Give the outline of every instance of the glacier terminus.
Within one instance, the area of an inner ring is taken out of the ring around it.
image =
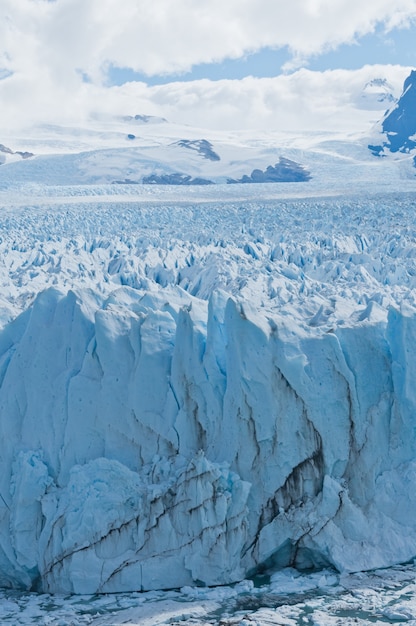
[[[413,192],[289,198],[286,186],[277,198],[263,201],[264,189],[251,185],[244,204],[237,198],[213,202],[211,190],[204,201],[182,202],[178,191],[170,188],[166,200],[121,196],[108,199],[103,196],[50,198],[46,188],[34,207],[16,206],[10,193],[3,194],[1,255],[0,428],[2,442],[0,482],[0,583],[5,587],[77,594],[178,588],[188,585],[222,585],[289,565],[301,569],[332,567],[341,572],[368,570],[410,561],[416,554],[415,497],[415,430],[416,259]]]

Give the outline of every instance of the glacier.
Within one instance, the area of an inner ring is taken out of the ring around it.
[[[416,263],[414,194],[402,193],[263,200],[260,191],[250,191],[251,202],[213,200],[210,189],[204,201],[185,202],[131,198],[54,200],[45,195],[30,206],[2,201],[1,225],[0,364],[0,586],[50,592],[85,594],[231,584],[258,573],[289,566],[301,569],[332,567],[341,572],[356,572],[407,562],[416,556],[415,362],[416,330]]]

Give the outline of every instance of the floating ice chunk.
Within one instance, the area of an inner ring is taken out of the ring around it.
[[[416,618],[416,613],[411,606],[396,604],[395,605],[386,607],[383,611],[383,616],[390,620],[399,621],[406,621],[412,620]]]

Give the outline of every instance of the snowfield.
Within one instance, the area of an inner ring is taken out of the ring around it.
[[[415,369],[416,329],[416,260],[415,179],[396,179],[396,161],[382,161],[390,192],[374,186],[336,194],[331,186],[229,185],[192,189],[117,186],[52,188],[8,183],[1,193],[0,230],[1,329],[0,338],[0,431],[3,444],[0,460],[0,584],[5,587],[78,594],[166,589],[197,585],[219,585],[237,582],[256,572],[288,566],[303,568],[331,566],[344,574],[407,562],[416,555]]]

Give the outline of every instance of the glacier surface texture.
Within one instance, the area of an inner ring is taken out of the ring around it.
[[[0,295],[0,586],[53,592],[86,593],[177,588],[185,586],[230,584],[254,573],[290,565],[299,568],[332,566],[343,573],[366,570],[408,561],[416,555],[416,301],[416,233],[414,195],[403,194],[340,198],[234,202],[178,203],[89,199],[56,202],[46,197],[34,207],[3,205],[1,214]]]

